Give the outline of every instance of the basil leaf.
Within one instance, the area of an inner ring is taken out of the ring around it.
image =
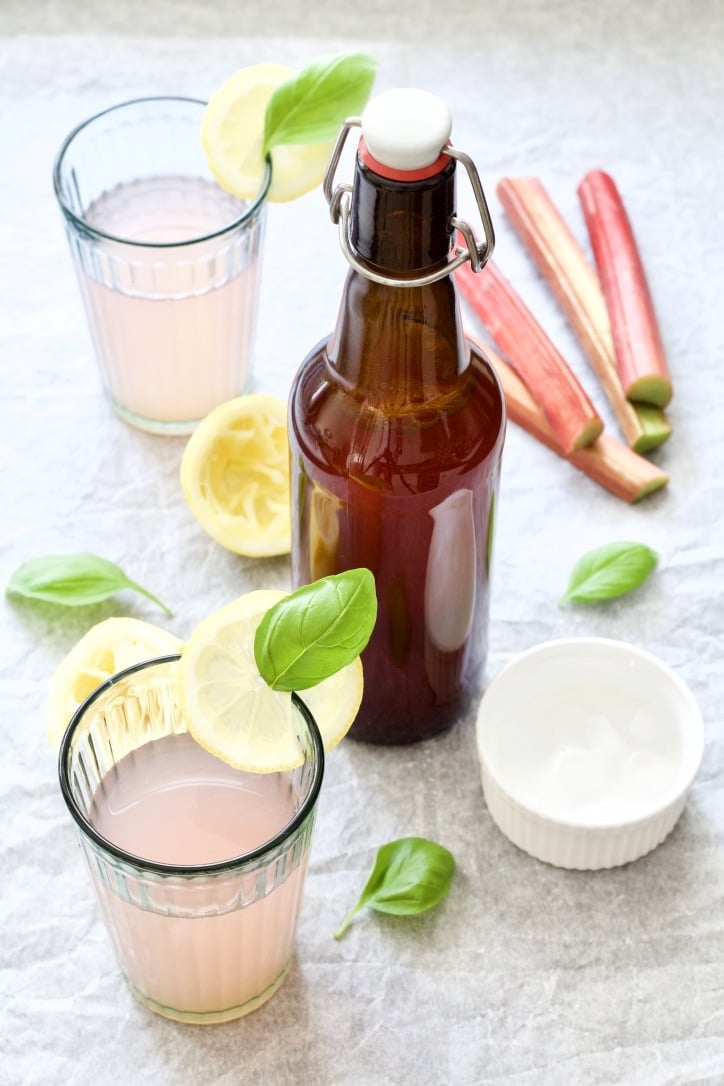
[[[19,566],[12,575],[6,587],[6,594],[19,596],[65,606],[83,606],[103,601],[122,589],[131,589],[143,595],[159,606],[168,615],[172,614],[169,608],[148,591],[128,578],[119,566],[91,553],[78,553],[64,556],[48,556],[27,561]]]
[[[255,634],[254,655],[260,674],[271,688],[282,691],[298,691],[314,686],[354,660],[366,646],[376,621],[377,605],[374,577],[368,569],[360,568],[323,578],[301,588],[281,600],[267,611]]]
[[[334,140],[344,119],[361,112],[368,98],[375,76],[376,62],[369,56],[360,52],[320,59],[312,63],[297,75],[276,88],[266,108],[263,153],[280,144],[307,144],[322,143]]]
[[[448,892],[455,867],[454,857],[446,848],[425,838],[407,837],[389,843],[379,848],[372,871],[357,903],[345,918],[341,926],[334,935],[335,940],[341,938],[355,915],[365,906],[391,915],[417,915],[437,905]]]
[[[606,544],[583,555],[575,565],[566,591],[559,601],[560,606],[570,601],[584,603],[592,603],[618,597],[634,589],[644,581],[657,565],[657,554],[646,545],[635,542],[622,541]]]

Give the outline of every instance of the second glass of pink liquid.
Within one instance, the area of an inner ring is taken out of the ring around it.
[[[157,433],[186,434],[215,406],[242,393],[249,380],[257,314],[261,256],[270,168],[255,199],[245,202],[223,191],[211,177],[200,140],[205,103],[194,99],[161,97],[130,101],[107,110],[80,124],[64,141],[54,167],[54,189],[64,218],[103,386],[115,410],[130,424]]]
[[[324,769],[323,745],[314,720],[302,701],[293,696],[299,757],[299,767],[281,773],[257,774],[235,770],[203,750],[187,732],[176,693],[178,657],[169,657],[128,668],[102,685],[75,713],[62,742],[59,765],[61,792],[77,827],[80,843],[121,968],[134,995],[149,1008],[176,1021],[211,1024],[231,1020],[256,1009],[273,995],[283,982],[292,955],[317,802]]]

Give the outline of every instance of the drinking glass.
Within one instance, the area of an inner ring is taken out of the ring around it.
[[[313,717],[300,699],[293,695],[299,766],[281,773],[252,774],[236,770],[204,751],[188,734],[177,696],[178,656],[167,656],[128,668],[105,682],[78,708],[63,738],[59,759],[60,789],[75,823],[83,853],[120,966],[134,995],[150,1009],[175,1020],[196,1023],[225,1022],[254,1010],[271,997],[283,982],[292,954],[317,801],[324,770],[323,745]]]
[[[249,379],[257,313],[267,192],[271,176],[268,162],[260,189],[253,200],[238,199],[217,186],[210,173],[201,144],[201,126],[205,102],[189,98],[157,97],[127,101],[89,118],[72,131],[61,146],[53,171],[55,194],[62,211],[103,387],[116,412],[130,424],[155,433],[187,434],[213,407],[242,393]]]

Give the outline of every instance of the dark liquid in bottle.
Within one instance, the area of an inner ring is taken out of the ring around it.
[[[361,410],[357,396],[329,379],[325,345],[321,345],[302,374],[296,394],[298,409],[292,420],[293,483],[298,496],[294,580],[298,584],[349,568],[365,566],[375,574],[379,607],[377,626],[362,658],[366,673],[363,703],[351,734],[359,739],[398,744],[424,738],[450,727],[479,687],[486,653],[492,519],[503,424],[498,384],[486,361],[474,350],[467,369],[432,399],[402,408],[395,414],[383,413],[371,403]]]

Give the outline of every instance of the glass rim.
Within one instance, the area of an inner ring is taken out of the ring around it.
[[[135,105],[162,102],[189,103],[205,107],[207,101],[189,96],[158,95],[139,97],[121,102],[97,112],[75,126],[64,139],[56,155],[52,171],[54,193],[57,201],[66,219],[78,229],[96,238],[120,244],[146,249],[171,250],[208,241],[233,231],[253,218],[263,204],[270,188],[272,176],[271,157],[267,154],[264,164],[264,173],[259,191],[252,199],[243,213],[219,229],[181,241],[161,242],[139,241],[106,232],[94,226],[72,209],[64,197],[61,179],[65,156],[74,140],[81,132],[103,116]]]
[[[62,738],[58,758],[58,769],[61,793],[68,810],[82,833],[104,852],[142,872],[167,876],[190,877],[204,875],[217,875],[264,858],[296,833],[314,809],[321,787],[325,763],[323,741],[314,717],[308,707],[296,693],[292,693],[292,703],[301,716],[309,732],[314,754],[313,767],[314,773],[309,790],[297,812],[275,835],[254,849],[211,864],[178,865],[165,863],[144,858],[122,848],[99,833],[80,808],[72,792],[69,770],[69,757],[71,740],[83,716],[99,698],[122,679],[150,668],[179,661],[182,654],[174,653],[133,664],[111,676],[92,692],[75,710]]]

